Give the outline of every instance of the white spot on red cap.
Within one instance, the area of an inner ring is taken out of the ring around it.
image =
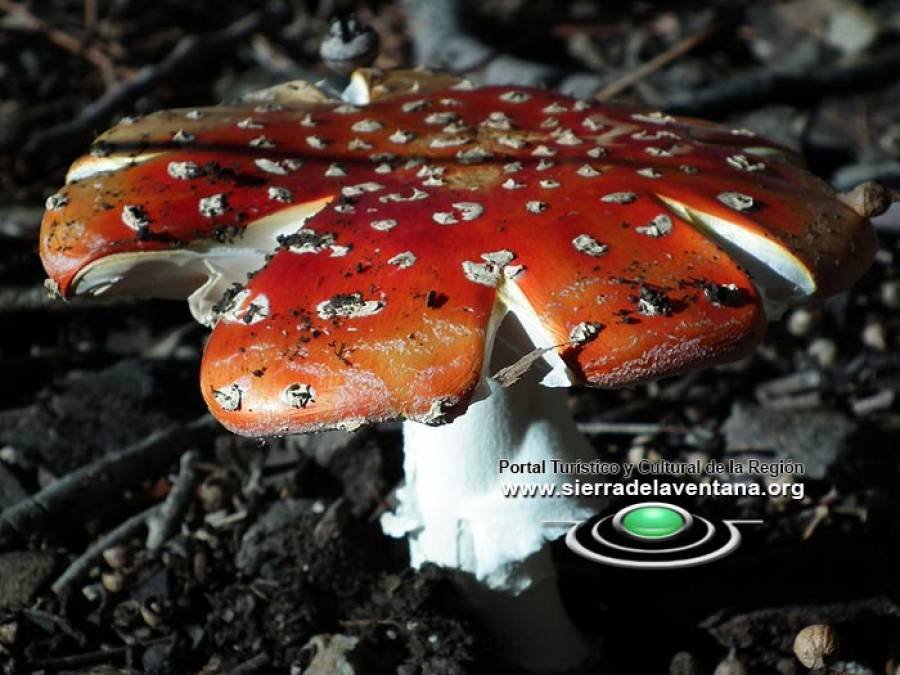
[[[474,163],[483,161],[491,158],[492,154],[480,146],[477,146],[472,148],[458,151],[456,154],[458,160],[463,163]]]
[[[275,148],[276,146],[275,142],[269,138],[264,135],[261,135],[250,140],[248,144],[253,147],[268,149]]]
[[[615,192],[604,195],[600,198],[602,202],[617,204],[630,204],[637,200],[637,195],[632,192],[622,191],[624,192]]]
[[[500,95],[499,99],[505,102],[519,104],[527,102],[531,99],[531,95],[525,92],[516,90],[510,90]]]
[[[549,208],[549,205],[545,202],[534,200],[526,202],[525,209],[530,213],[535,214],[539,214],[545,211]]]
[[[673,117],[664,113],[657,111],[652,112],[642,113],[635,113],[631,115],[631,118],[636,121],[655,124],[668,124],[675,121]]]
[[[124,205],[121,214],[121,219],[124,224],[131,229],[136,231],[140,231],[145,229],[149,226],[151,221],[144,208],[138,205]]]
[[[413,186],[412,192],[408,197],[398,193],[390,193],[379,197],[379,201],[383,203],[399,203],[423,200],[429,197],[428,193]]]
[[[222,215],[227,211],[228,207],[227,196],[223,193],[217,193],[199,200],[198,205],[198,210],[202,216],[209,218],[217,217]]]
[[[269,186],[267,189],[267,195],[270,200],[276,201],[284,203],[289,203],[293,201],[293,194],[288,188],[275,186]]]
[[[463,136],[457,136],[455,137],[435,137],[430,140],[429,147],[434,148],[438,148],[453,147],[466,144],[470,140]]]
[[[421,111],[427,107],[428,103],[425,99],[420,99],[418,100],[404,102],[401,106],[401,110],[406,113]]]
[[[398,222],[394,219],[382,219],[370,222],[370,227],[378,231],[389,231],[397,226]]]
[[[505,113],[497,111],[490,112],[486,120],[481,123],[482,126],[502,131],[509,131],[512,127],[510,118]]]
[[[717,195],[717,199],[722,203],[731,208],[737,211],[745,211],[753,209],[756,203],[753,197],[742,193],[734,192],[725,192]]]
[[[646,130],[641,130],[630,135],[633,140],[645,141],[660,140],[666,138],[675,139],[679,138],[678,135],[670,131],[664,130],[657,130],[651,133]]]
[[[585,117],[581,124],[588,129],[592,131],[599,131],[603,129],[606,125],[602,117],[595,115]]]
[[[399,269],[407,269],[416,263],[417,259],[415,255],[410,251],[405,251],[395,255],[388,260],[388,264],[396,266]]]
[[[467,221],[471,221],[476,219],[482,215],[484,211],[484,207],[480,203],[472,202],[457,202],[452,204],[453,208],[460,211],[462,220]]]
[[[450,123],[457,119],[458,117],[457,113],[445,111],[435,112],[431,113],[425,117],[425,123],[429,125],[445,125]]]
[[[348,142],[347,147],[349,151],[361,151],[370,150],[375,146],[359,138],[355,138]]]
[[[371,119],[364,119],[356,122],[351,126],[351,130],[358,133],[371,133],[379,131],[383,129],[382,123],[377,120]]]
[[[68,204],[68,198],[64,195],[60,193],[55,193],[48,197],[45,202],[45,208],[50,211],[55,211],[60,210]]]
[[[327,248],[331,247],[335,240],[335,235],[330,232],[319,234],[314,230],[310,228],[302,228],[298,232],[288,235],[281,236],[278,240],[281,245],[286,246],[289,251],[296,254],[318,254]]]
[[[175,131],[171,137],[173,142],[183,144],[193,142],[195,139],[195,135],[182,129]]]
[[[599,334],[602,329],[602,324],[594,322],[583,322],[576,325],[571,331],[569,337],[570,342],[578,344],[583,344],[592,340]]]
[[[527,144],[523,138],[515,136],[506,135],[502,135],[497,138],[497,142],[502,145],[516,149],[524,148]]]
[[[671,218],[665,214],[659,214],[652,219],[647,225],[635,227],[635,231],[641,234],[655,238],[666,236],[672,231],[673,225]]]
[[[345,318],[361,318],[371,316],[380,313],[386,304],[384,300],[365,300],[360,292],[346,294],[339,294],[317,304],[317,312],[321,319]]]
[[[767,166],[762,162],[753,161],[743,154],[736,154],[726,158],[726,162],[733,167],[743,171],[752,172],[763,171]]]
[[[570,130],[563,130],[556,138],[556,142],[558,145],[569,146],[580,145],[583,141],[575,134]]]
[[[302,409],[315,402],[316,398],[316,393],[311,385],[304,383],[294,383],[285,388],[282,394],[282,400],[288,405],[293,408]]]
[[[649,146],[644,149],[645,153],[651,156],[656,157],[661,157],[665,158],[674,156],[672,152],[668,150],[654,146]]]
[[[285,162],[286,161],[279,161],[266,158],[258,158],[253,160],[255,166],[262,171],[276,175],[287,175],[289,169]]]
[[[366,193],[379,191],[385,188],[384,186],[375,182],[365,182],[356,185],[348,186],[344,186],[341,191],[342,195],[346,197],[350,197],[359,196]]]
[[[515,253],[506,249],[492,252],[484,253],[480,256],[484,262],[480,263],[466,260],[462,264],[463,272],[467,279],[475,283],[491,287],[495,287],[501,279],[505,267],[515,258]]]
[[[241,404],[242,394],[240,387],[236,384],[232,384],[222,389],[215,389],[212,391],[213,397],[217,404],[223,409],[227,411],[235,411],[239,409]]]
[[[609,248],[608,244],[601,243],[589,235],[585,234],[580,234],[572,240],[573,247],[578,251],[592,257],[597,257],[601,256],[607,252]]]
[[[199,177],[202,173],[200,168],[194,161],[173,161],[168,163],[167,168],[167,174],[172,178],[179,180],[189,180]]]
[[[410,131],[406,131],[398,129],[388,137],[389,141],[396,144],[406,144],[415,138],[415,134]]]
[[[259,129],[264,128],[265,125],[255,120],[251,117],[247,117],[237,122],[236,127],[243,129]]]

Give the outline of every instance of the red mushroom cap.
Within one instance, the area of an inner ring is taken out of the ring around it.
[[[196,268],[180,264],[183,257],[210,258],[221,248],[249,246],[256,233],[277,221],[281,234],[264,266],[220,300],[202,368],[202,391],[214,414],[230,428],[245,434],[286,433],[400,417],[433,422],[463,410],[480,378],[497,298],[515,306],[557,349],[576,380],[607,386],[629,384],[743,356],[762,337],[766,315],[750,272],[789,302],[843,290],[867,267],[875,248],[869,223],[840,202],[826,185],[796,166],[781,148],[747,133],[693,120],[580,102],[550,91],[501,87],[466,89],[413,73],[379,76],[368,71],[355,80],[359,106],[307,97],[278,106],[245,104],[192,111],[167,111],[114,129],[98,139],[107,158],[80,166],[75,180],[49,201],[40,240],[47,272],[66,296],[96,287],[95,271],[105,266],[104,287],[150,293],[160,277],[132,269],[147,259],[184,272],[189,290],[202,284]]]

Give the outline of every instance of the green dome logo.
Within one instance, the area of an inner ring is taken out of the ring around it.
[[[669,507],[655,506],[642,506],[629,511],[622,520],[622,526],[626,532],[636,537],[651,539],[658,539],[665,538],[675,535],[683,529],[687,520],[677,511]]]

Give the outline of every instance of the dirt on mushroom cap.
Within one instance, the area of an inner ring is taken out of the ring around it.
[[[61,190],[44,220],[41,242],[44,265],[65,295],[77,290],[78,274],[93,262],[118,253],[188,249],[211,239],[236,243],[262,218],[298,204],[321,200],[328,205],[298,226],[323,245],[297,247],[284,239],[262,270],[225,302],[204,357],[202,387],[211,409],[229,427],[247,434],[284,433],[395,417],[435,420],[463,409],[481,374],[488,327],[500,287],[515,284],[563,357],[578,379],[605,386],[628,384],[742,356],[761,337],[765,318],[750,276],[698,226],[697,214],[726,221],[781,251],[803,271],[808,294],[830,294],[853,282],[872,258],[872,236],[866,222],[834,198],[827,186],[795,166],[776,146],[742,132],[660,114],[591,105],[542,90],[491,87],[399,95],[361,106],[335,102],[288,107],[244,105],[159,113],[113,130],[98,139],[109,171],[90,173]],[[596,327],[581,339],[571,339],[580,324]]]

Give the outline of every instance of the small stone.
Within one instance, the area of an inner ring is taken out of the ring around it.
[[[160,626],[162,621],[157,609],[146,603],[140,605],[140,614],[146,624],[151,628],[156,628]]]
[[[131,556],[126,546],[118,545],[103,550],[102,556],[105,562],[113,569],[119,569],[125,567],[130,563]]]
[[[101,575],[101,583],[106,590],[112,593],[117,593],[122,591],[125,585],[125,578],[120,572],[106,572]]]
[[[731,653],[727,658],[719,662],[714,671],[713,675],[748,675],[748,671],[742,662],[738,659],[734,653]]]
[[[304,675],[352,675],[359,672],[353,654],[361,638],[337,634],[331,635],[314,635],[302,649],[306,652],[312,654],[308,667],[303,671]]]
[[[790,334],[796,337],[804,337],[809,334],[815,322],[815,318],[812,312],[804,308],[800,308],[791,312],[787,320],[787,329]]]
[[[883,282],[881,286],[880,291],[881,300],[885,306],[891,309],[900,309],[900,279],[894,279]]]
[[[812,669],[821,669],[830,663],[836,655],[838,650],[838,640],[832,628],[826,624],[813,624],[802,629],[797,635],[793,644],[793,650],[799,661],[806,667]]]
[[[832,339],[824,338],[817,338],[811,342],[806,352],[823,368],[831,368],[836,364],[838,357],[838,349],[836,344]]]
[[[688,652],[681,651],[675,654],[669,664],[669,675],[700,675],[700,670],[694,656]]]
[[[884,325],[879,321],[872,321],[865,326],[862,333],[862,342],[867,346],[877,351],[887,351],[887,339]]]

